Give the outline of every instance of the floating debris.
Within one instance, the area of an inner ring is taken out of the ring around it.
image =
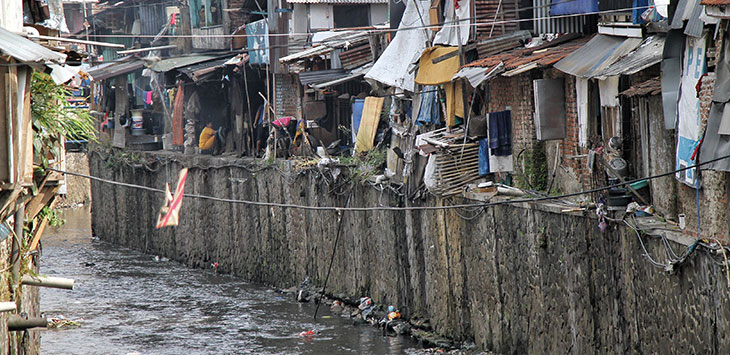
[[[73,326],[77,327],[81,325],[80,322],[70,320],[66,318],[62,315],[58,315],[58,316],[48,319],[48,328],[54,328],[58,329],[67,326]]]

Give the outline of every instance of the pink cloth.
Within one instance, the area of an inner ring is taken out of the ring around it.
[[[286,127],[290,123],[293,118],[294,117],[288,116],[286,116],[273,121],[273,124],[279,127],[283,127],[282,126]]]
[[[145,103],[149,105],[153,104],[152,103],[152,91],[146,91],[145,98]]]

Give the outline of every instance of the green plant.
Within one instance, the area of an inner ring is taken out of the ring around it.
[[[85,110],[72,108],[64,104],[71,93],[63,86],[56,84],[47,73],[34,72],[32,77],[31,90],[31,108],[34,133],[33,146],[36,159],[43,169],[48,167],[50,159],[59,159],[61,137],[72,140],[85,140],[94,141],[96,137],[93,117]]]
[[[50,208],[49,206],[44,206],[38,216],[42,219],[42,218],[47,217],[48,219],[48,225],[55,227],[61,226],[65,223],[65,219],[61,218],[57,209]]]

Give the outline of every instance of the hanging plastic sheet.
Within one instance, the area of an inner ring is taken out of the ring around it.
[[[420,125],[420,126],[432,124],[436,125],[440,123],[440,109],[438,93],[438,86],[424,86],[420,98],[420,102],[416,124]]]
[[[686,37],[685,49],[678,107],[679,116],[677,137],[676,168],[680,169],[695,164],[695,152],[701,138],[699,103],[696,86],[703,74],[707,72],[705,52],[706,46],[706,35],[699,38]],[[697,187],[696,168],[675,173],[676,178],[689,186]]]
[[[384,98],[380,97],[367,97],[364,102],[364,106],[361,121],[358,130],[355,146],[355,151],[359,153],[368,151],[373,148],[373,143],[378,125],[380,121],[381,114]]]
[[[470,0],[447,0],[444,8],[445,18],[444,25],[436,34],[434,38],[434,44],[442,44],[456,46],[459,44],[459,37],[461,40],[461,44],[466,45],[469,39],[470,27]],[[458,3],[458,7],[454,8]]]
[[[460,67],[457,47],[436,46],[424,50],[420,58],[418,73],[415,78],[415,82],[422,85],[437,85],[447,83],[451,81],[454,75],[458,73]]]
[[[268,64],[269,56],[268,48],[269,48],[267,19],[263,19],[258,21],[252,22],[246,25],[245,31],[248,36],[247,39],[249,51],[249,64],[258,64],[263,65]]]
[[[663,51],[663,58],[661,62],[661,78],[662,94],[665,129],[675,129],[677,122],[677,103],[679,95],[679,91],[681,71],[681,59],[685,38],[682,31],[672,30],[668,32]]]
[[[365,76],[366,79],[370,79],[387,85],[396,87],[406,91],[414,92],[414,83],[415,71],[412,64],[420,58],[422,52],[426,49],[426,45],[429,39],[429,28],[421,27],[427,24],[421,21],[428,18],[428,11],[430,7],[430,0],[413,0],[407,2],[405,10],[398,29],[417,27],[416,29],[400,30]]]
[[[575,89],[576,89],[577,114],[578,122],[578,131],[579,145],[586,148],[588,140],[588,79],[580,78],[576,77]]]

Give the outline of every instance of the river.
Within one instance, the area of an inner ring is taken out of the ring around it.
[[[325,306],[319,313],[326,317],[314,322],[314,303],[302,304],[267,287],[246,282],[228,275],[219,275],[210,270],[190,269],[181,264],[103,242],[91,237],[89,209],[64,209],[65,226],[47,230],[43,237],[41,265],[41,274],[73,278],[76,282],[73,291],[43,288],[41,292],[41,309],[48,318],[60,315],[80,323],[79,327],[66,327],[41,331],[41,354],[209,354],[251,353],[260,354],[386,354],[419,353],[419,346],[412,339],[405,337],[383,337],[379,329],[368,326],[354,326],[351,319],[331,314]],[[303,337],[298,334],[310,330],[318,331],[315,336]]]

